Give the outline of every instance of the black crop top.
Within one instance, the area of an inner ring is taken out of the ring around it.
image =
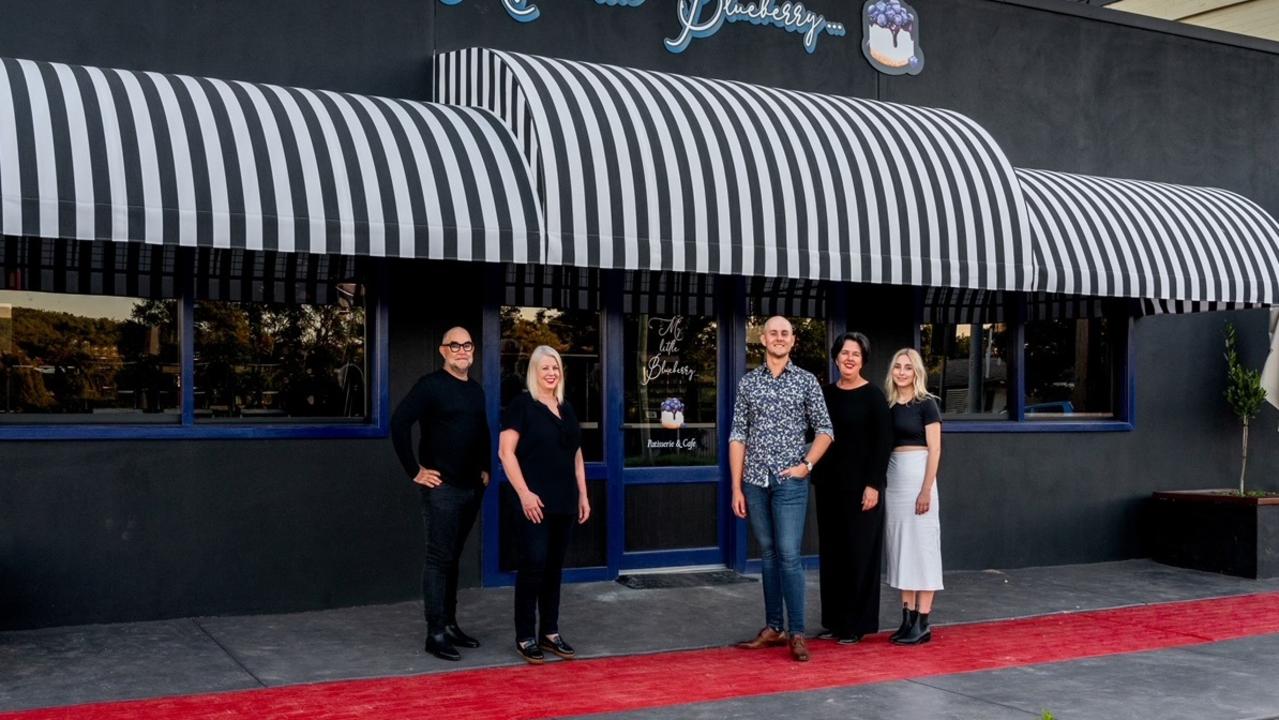
[[[931,397],[906,404],[894,404],[891,409],[894,437],[893,447],[927,446],[925,428],[929,424],[942,422],[937,403]]]

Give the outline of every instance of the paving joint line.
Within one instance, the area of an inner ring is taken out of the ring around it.
[[[196,618],[193,617],[188,619],[230,659],[261,688],[266,688],[269,686],[243,663],[241,659],[219,640]]]
[[[1042,711],[1033,711],[970,694],[951,689],[930,684],[923,679],[915,678],[905,680],[905,682],[916,684],[946,693],[955,695],[979,702],[1019,712],[1025,713],[1032,717],[1042,717]]]

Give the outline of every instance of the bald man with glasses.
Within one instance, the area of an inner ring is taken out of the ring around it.
[[[491,437],[483,389],[469,374],[476,348],[467,329],[456,327],[445,332],[438,349],[443,359],[443,368],[422,377],[396,408],[391,421],[391,434],[395,451],[407,475],[419,486],[426,537],[426,555],[422,579],[425,617],[428,631],[424,651],[443,660],[461,660],[457,647],[478,648],[481,643],[460,630],[456,616],[459,559],[466,539],[473,526],[490,477]],[[415,457],[412,446],[412,429],[416,423],[421,431]]]

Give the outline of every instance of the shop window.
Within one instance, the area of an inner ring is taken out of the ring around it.
[[[718,461],[717,444],[717,373],[718,325],[711,316],[698,314],[632,312],[624,315],[624,410],[623,433],[625,464],[634,467],[715,465]]]
[[[203,300],[195,303],[195,413],[197,420],[269,421],[274,420],[366,420],[369,416],[367,342],[368,337],[364,287],[354,283],[339,284],[336,301],[331,304],[278,304]]]
[[[176,301],[5,290],[0,292],[0,421],[25,423],[40,422],[176,422],[180,419],[179,362]]]
[[[820,383],[825,384],[830,375],[826,321],[815,318],[800,318],[790,317],[795,333],[796,341],[791,354],[791,359],[794,364],[814,374]],[[760,340],[768,315],[752,315],[748,318],[746,334],[746,362],[748,370],[756,368],[764,362],[766,352]]]
[[[1115,340],[1110,322],[1103,318],[1029,321],[1025,327],[1025,414],[1027,420],[1064,420],[1114,417],[1116,407]]]
[[[603,407],[601,388],[602,372],[600,353],[600,312],[593,310],[566,310],[540,307],[502,306],[501,311],[501,392],[503,409],[521,392],[525,392],[528,360],[533,350],[540,345],[553,346],[560,354],[564,363],[565,398],[572,406],[582,428],[582,450],[585,461],[603,461],[602,411]]]
[[[937,323],[921,325],[921,354],[928,371],[927,389],[938,398],[944,415],[965,419],[1009,419],[1009,376],[1010,336],[1005,323],[980,323],[946,324]]]

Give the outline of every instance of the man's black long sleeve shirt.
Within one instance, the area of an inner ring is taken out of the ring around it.
[[[481,485],[480,473],[491,471],[491,438],[482,386],[473,379],[460,380],[443,369],[422,377],[396,408],[391,419],[391,435],[396,453],[406,473],[411,477],[416,476],[420,467],[439,471],[443,482],[456,486],[477,487]],[[412,451],[412,426],[419,423],[420,433],[417,456]]]

